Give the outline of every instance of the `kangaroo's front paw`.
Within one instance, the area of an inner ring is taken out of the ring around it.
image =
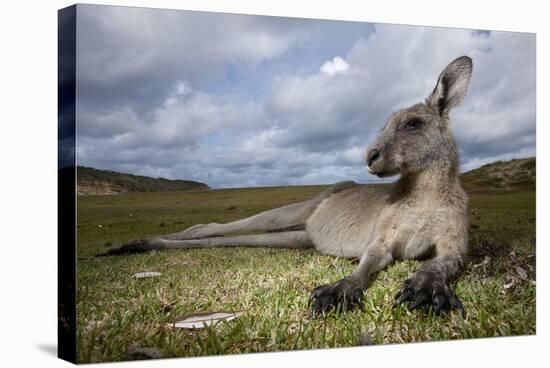
[[[163,244],[161,239],[139,239],[109,250],[108,251],[98,256],[105,256],[126,254],[141,253],[164,248]]]
[[[411,311],[424,306],[433,306],[435,314],[439,314],[446,310],[459,309],[465,318],[466,312],[461,301],[452,290],[447,287],[443,278],[431,272],[422,271],[418,271],[412,278],[405,281],[402,288],[395,297],[394,308],[408,301],[408,309]]]
[[[314,289],[310,297],[310,302],[312,306],[312,318],[316,318],[319,314],[325,317],[327,312],[332,309],[341,310],[345,312],[354,308],[354,307],[358,307],[362,310],[364,309],[363,298],[363,292],[358,286],[356,282],[349,278],[345,278],[333,284],[321,286]]]

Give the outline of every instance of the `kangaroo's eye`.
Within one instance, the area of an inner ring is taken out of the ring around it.
[[[423,123],[421,120],[417,119],[411,119],[404,125],[404,129],[409,130],[415,130],[419,128],[422,124]]]

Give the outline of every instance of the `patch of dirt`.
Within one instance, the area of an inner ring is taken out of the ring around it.
[[[99,181],[80,181],[77,186],[77,195],[108,195],[124,193],[128,192],[125,188],[111,183]]]
[[[509,243],[501,241],[491,241],[484,239],[480,239],[475,242],[470,241],[470,248],[468,253],[469,259],[473,262],[480,262],[484,260],[486,256],[493,258],[499,258],[503,257],[511,251],[511,246]]]
[[[523,279],[530,279],[534,280],[536,277],[536,257],[535,253],[528,253],[524,251],[515,250],[509,242],[496,236],[481,236],[475,233],[471,234],[469,256],[470,266],[468,271],[488,277],[498,274],[514,275],[513,277],[519,276]]]

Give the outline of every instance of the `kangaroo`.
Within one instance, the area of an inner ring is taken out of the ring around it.
[[[461,56],[447,65],[441,73],[432,92],[423,102],[393,113],[375,140],[367,150],[365,158],[368,172],[379,177],[401,176],[391,185],[365,186],[350,182],[337,183],[310,200],[270,210],[238,221],[222,224],[215,223],[195,225],[181,232],[153,238],[134,241],[110,250],[107,254],[142,252],[157,249],[177,249],[239,246],[285,248],[314,248],[322,254],[350,258],[360,258],[359,264],[350,275],[332,284],[316,287],[310,297],[311,317],[324,316],[331,309],[346,311],[356,308],[364,309],[363,292],[372,280],[371,276],[396,260],[421,259],[425,261],[419,270],[406,280],[395,298],[394,307],[404,304],[411,310],[424,306],[432,307],[435,313],[455,309],[465,312],[462,303],[448,284],[463,267],[467,253],[468,237],[467,196],[460,183],[457,148],[450,129],[449,111],[464,100],[473,68],[471,57]],[[232,233],[242,233],[248,231],[266,231],[262,234],[223,236]]]

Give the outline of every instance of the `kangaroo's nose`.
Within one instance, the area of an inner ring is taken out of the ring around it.
[[[367,155],[367,159],[366,161],[368,166],[371,166],[373,162],[377,160],[380,156],[380,152],[378,149],[374,148],[369,151]]]

